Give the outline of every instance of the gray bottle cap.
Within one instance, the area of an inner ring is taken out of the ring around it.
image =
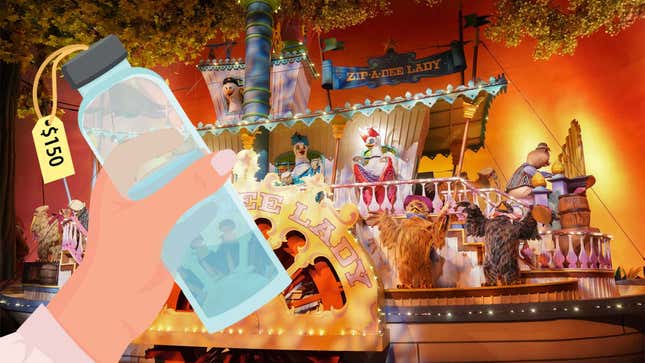
[[[64,77],[67,81],[74,89],[78,89],[99,77],[122,61],[127,58],[127,51],[116,35],[110,35],[91,45],[89,49],[81,53],[63,65],[62,69]]]

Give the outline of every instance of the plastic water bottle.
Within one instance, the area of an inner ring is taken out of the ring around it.
[[[63,66],[64,77],[83,97],[78,116],[80,130],[98,160],[102,165],[121,194],[132,200],[140,200],[156,192],[194,162],[210,152],[163,79],[148,69],[131,67],[127,59],[127,51],[116,36],[111,35],[96,43]],[[288,275],[251,218],[232,185],[228,181],[222,188],[184,213],[164,241],[161,258],[173,276],[209,332],[220,330],[242,319],[256,310],[280,293],[291,281]]]

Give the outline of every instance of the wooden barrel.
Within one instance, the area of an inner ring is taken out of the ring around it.
[[[561,226],[563,229],[574,228],[582,228],[589,227],[590,223],[590,211],[588,201],[585,195],[573,194],[567,194],[559,197],[558,209],[559,213]]]
[[[58,285],[58,266],[54,264],[43,264],[40,269],[40,284],[47,285]]]

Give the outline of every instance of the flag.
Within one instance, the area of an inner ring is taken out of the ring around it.
[[[338,42],[336,38],[328,38],[323,40],[323,52],[338,50],[343,50],[344,48],[344,42],[339,41]]]

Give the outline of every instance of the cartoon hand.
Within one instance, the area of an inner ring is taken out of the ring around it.
[[[173,279],[160,259],[163,241],[182,214],[198,202],[217,191],[229,177],[235,158],[234,152],[225,150],[204,157],[197,161],[155,194],[138,201],[131,201],[122,197],[103,170],[98,176],[91,198],[90,210],[91,214],[86,256],[83,262],[67,283],[49,303],[48,309],[69,335],[97,362],[117,362],[128,344],[151,324],[166,300],[172,287]]]

